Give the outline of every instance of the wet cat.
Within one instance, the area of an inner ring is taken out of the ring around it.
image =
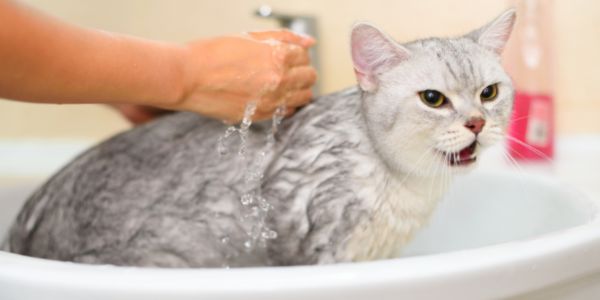
[[[515,18],[515,11],[509,10],[481,28],[458,38],[430,38],[400,45],[372,25],[363,23],[353,26],[350,49],[359,86],[319,98],[290,118],[283,121],[277,133],[274,148],[266,154],[261,188],[262,194],[272,206],[265,223],[279,235],[262,246],[246,247],[248,226],[242,222],[246,208],[240,203],[245,165],[233,154],[222,156],[215,151],[226,126],[217,121],[189,113],[178,113],[118,135],[84,153],[55,175],[27,201],[11,230],[9,240],[10,252],[58,260],[100,264],[171,267],[201,267],[320,264],[394,257],[415,231],[424,225],[453,174],[472,169],[481,150],[501,139],[512,109],[513,91],[510,79],[501,67],[499,56],[510,34]],[[259,124],[251,128],[246,156],[259,155],[269,125]]]

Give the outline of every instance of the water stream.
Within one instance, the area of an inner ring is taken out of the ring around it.
[[[268,156],[271,154],[275,143],[275,135],[284,116],[285,112],[285,105],[282,105],[277,108],[273,116],[270,129],[266,136],[266,141],[263,147],[257,151],[248,151],[248,140],[252,123],[252,117],[256,110],[257,102],[249,102],[246,107],[242,121],[238,127],[230,125],[219,139],[217,147],[218,153],[222,156],[230,154],[236,145],[236,139],[233,137],[237,137],[237,158],[244,163],[245,168],[243,171],[243,193],[240,198],[240,203],[242,206],[242,217],[241,221],[246,229],[247,237],[243,244],[245,251],[250,252],[257,247],[265,248],[268,240],[277,238],[277,232],[267,226],[266,221],[269,211],[273,209],[267,198],[263,197],[261,187]]]

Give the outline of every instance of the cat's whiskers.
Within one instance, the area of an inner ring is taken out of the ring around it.
[[[552,163],[555,160],[534,147],[520,140],[509,135],[504,134],[502,131],[495,131],[490,133],[490,137],[496,140],[492,143],[503,140],[512,141],[520,145],[533,152],[541,158],[548,162]],[[508,155],[512,162],[517,163],[504,147],[502,150],[504,154]],[[517,151],[512,151],[512,153],[516,154],[523,158],[525,158],[523,154]]]
[[[436,181],[439,174],[439,170],[440,166],[444,164],[446,162],[439,163],[437,159],[432,159],[429,164],[427,169],[427,173],[431,178],[430,182],[429,183],[429,195],[428,199],[432,199],[433,195],[432,192]],[[427,150],[434,153],[434,156],[439,151],[432,147]]]
[[[438,191],[437,196],[438,194],[440,198],[442,198],[446,191],[448,186],[449,181],[448,166],[447,164],[443,164],[441,167],[440,174],[440,183],[438,186]]]
[[[432,179],[430,182],[429,196],[428,198],[429,200],[436,196],[437,195],[432,193],[436,185],[439,175],[439,171],[440,169],[443,165],[443,163],[437,163],[437,160],[432,160],[434,163],[432,168],[434,168],[434,172],[430,174],[433,174]]]
[[[448,159],[446,154],[445,160],[446,164],[445,163],[444,168],[445,184],[444,189],[446,190],[448,189],[451,183],[452,177],[452,175]]]
[[[507,148],[503,148],[501,152],[505,159],[508,163],[516,168],[519,179],[518,181],[521,188],[524,192],[526,190],[526,186],[525,183],[523,176],[524,176],[525,172],[521,167],[519,163],[510,155],[506,149]]]
[[[537,155],[541,158],[549,162],[553,162],[553,159],[534,147],[520,140],[509,135],[506,135],[505,138],[516,143],[524,147],[528,150],[532,151],[533,153]],[[515,153],[519,153],[517,152],[515,151]]]
[[[402,225],[403,224],[402,220],[397,219],[397,214],[401,211],[398,206],[399,202],[392,198],[384,196],[377,199],[375,206],[370,217],[370,221],[377,225],[380,228],[390,228],[389,225],[391,225],[391,228],[396,228],[398,224]],[[426,149],[419,157],[412,168],[409,171],[400,181],[391,183],[396,180],[394,177],[389,177],[385,178],[385,182],[381,188],[385,190],[389,188],[393,185],[403,185],[417,170],[422,169],[421,162],[429,155],[436,154],[430,150],[432,149]],[[389,239],[375,239],[374,241],[375,245],[372,245],[372,249],[386,249],[385,244],[389,243]],[[427,165],[427,168],[430,169],[434,163],[435,159],[431,159]],[[387,226],[382,224],[379,222],[384,222],[390,224]],[[397,237],[402,237],[406,235],[402,233]],[[413,213],[415,212],[409,212],[409,215]],[[386,194],[383,192],[379,194]]]
[[[507,148],[503,147],[501,149],[501,153],[505,161],[516,170],[519,177],[518,183],[520,183],[521,189],[525,190],[526,186],[525,187],[523,175],[527,172],[522,168],[520,163],[508,152]],[[501,131],[494,132],[490,136],[490,138],[495,139],[494,143],[507,139],[509,139],[509,136],[506,136],[503,131],[499,130]],[[516,155],[522,156],[522,154],[513,151],[513,154],[518,154]]]
[[[456,153],[444,153],[442,159],[442,163],[435,164],[435,170],[433,174],[433,177],[430,183],[429,196],[428,200],[431,201],[438,200],[437,198],[442,198],[449,187],[451,183],[452,178],[452,174],[450,162],[449,155],[456,156]],[[435,197],[436,199],[432,199]]]
[[[435,165],[437,161],[435,159],[431,159],[424,168],[421,164],[424,158],[425,158],[437,155],[433,148],[430,148],[423,152],[419,158],[418,158],[413,167],[399,182],[393,184],[397,185],[404,185],[409,178],[419,169],[427,171],[423,174],[432,174],[431,170]],[[394,214],[390,215],[387,211],[382,210],[384,204],[387,207],[389,211],[398,213],[400,211],[399,206],[400,202],[396,201],[392,201],[392,198],[382,197],[378,202],[377,208],[373,212],[372,217],[376,217],[378,214],[385,218],[392,218],[390,220],[395,227],[399,220],[395,219]],[[427,199],[430,200],[431,196]],[[388,188],[385,185],[384,188]]]
[[[441,181],[437,188],[439,189],[438,195],[442,195],[445,190],[447,190],[451,183],[452,177],[451,161],[458,161],[458,155],[456,151],[443,151],[443,162],[440,173]],[[456,149],[460,147],[460,145],[465,143],[461,135],[460,131],[455,129],[451,129],[446,131],[438,141],[436,146],[440,149]],[[449,123],[453,123],[457,122],[460,118],[456,116]]]
[[[522,116],[518,118],[512,119],[511,118],[511,122],[515,122],[521,120],[530,118],[531,115],[524,115],[526,116]]]
[[[429,154],[432,154],[428,151],[424,151],[421,155],[417,160],[412,169],[404,176],[402,180],[399,181],[398,185],[403,185],[408,178],[412,175],[419,169],[421,161]],[[373,211],[373,215],[377,214],[382,209],[383,205],[387,205],[390,210],[395,212],[397,208],[396,203],[393,203],[390,201],[385,197],[383,197],[383,201],[377,201],[376,207]],[[388,182],[386,182],[383,187],[383,189],[387,188],[389,186]]]
[[[438,195],[443,195],[448,188],[450,184],[451,179],[450,166],[446,158],[444,158],[444,162],[441,167],[441,178],[442,178],[440,186],[440,191],[439,191]]]
[[[437,171],[437,165],[434,160],[431,160],[427,171],[428,174],[431,174],[431,179],[429,182],[428,196],[427,199],[431,199],[432,197],[432,192],[435,180],[436,174],[435,172],[430,172],[435,168]]]

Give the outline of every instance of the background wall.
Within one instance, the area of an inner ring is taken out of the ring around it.
[[[230,0],[224,1],[194,0],[163,1],[159,0],[27,0],[25,2],[46,12],[79,25],[166,41],[183,42],[197,38],[254,30],[276,28],[275,22],[254,17],[252,11],[265,2],[281,12],[314,15],[319,19],[320,38],[319,42],[322,68],[320,79],[324,92],[331,92],[355,83],[348,50],[349,29],[356,20],[368,20],[387,30],[392,36],[402,41],[434,35],[448,36],[461,34],[485,23],[509,5],[504,0],[423,0],[419,1],[397,0],[376,0],[362,1],[322,0],[288,1]],[[556,0],[554,4],[555,32],[553,40],[556,62],[555,88],[557,103],[557,126],[560,133],[600,132],[600,119],[596,115],[600,110],[600,95],[596,91],[600,77],[600,2],[593,0]],[[119,115],[110,109],[99,105],[45,105],[0,101],[0,139],[58,138],[95,140],[104,138],[130,126]]]

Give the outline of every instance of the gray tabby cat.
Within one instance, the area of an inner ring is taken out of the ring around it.
[[[9,239],[10,252],[58,260],[100,264],[170,267],[201,267],[316,264],[369,260],[393,257],[416,230],[424,225],[445,190],[450,174],[472,169],[481,150],[502,138],[512,108],[513,90],[510,80],[500,64],[500,54],[510,34],[515,18],[514,10],[509,10],[487,25],[464,36],[450,39],[431,38],[400,45],[373,26],[362,23],[354,27],[351,36],[352,56],[359,87],[321,97],[281,124],[273,151],[267,155],[261,193],[273,206],[265,223],[279,234],[263,247],[244,248],[244,242],[248,240],[247,227],[241,222],[244,208],[240,203],[245,167],[232,156],[219,156],[215,148],[226,127],[220,122],[189,113],[179,113],[118,135],[84,153],[52,178],[28,200],[12,228]],[[264,143],[267,126],[253,126],[248,142],[248,156],[255,156]]]

